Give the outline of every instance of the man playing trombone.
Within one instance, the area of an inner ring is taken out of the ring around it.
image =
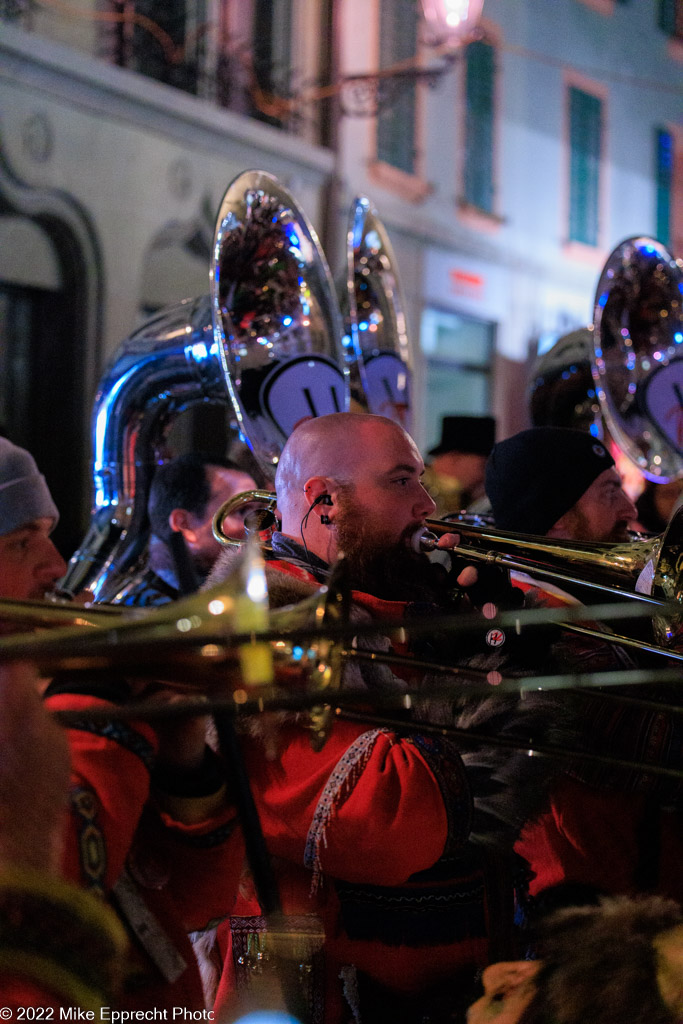
[[[624,490],[612,457],[604,445],[587,432],[556,427],[534,427],[495,444],[487,462],[485,484],[496,526],[502,530],[542,535],[561,540],[616,543],[630,540],[628,529],[637,519],[636,507]]]
[[[424,735],[407,720],[400,730],[338,720],[322,750],[311,750],[309,729],[302,717],[280,716],[275,739],[259,718],[243,741],[245,758],[265,837],[275,860],[284,908],[300,933],[315,934],[314,920],[323,922],[324,949],[301,945],[301,998],[307,1020],[336,1024],[353,1018],[395,1024],[444,1019],[460,996],[465,1005],[473,974],[500,951],[514,947],[511,846],[519,822],[532,812],[540,780],[533,759],[508,753],[499,756],[489,747],[472,750],[442,736]],[[375,646],[396,651],[410,646],[412,616],[432,616],[453,586],[443,582],[441,570],[412,548],[435,504],[421,485],[423,462],[413,441],[396,423],[382,417],[341,413],[306,421],[296,428],[284,448],[275,479],[281,530],[273,536],[273,559],[266,565],[270,602],[289,605],[331,581],[334,565],[343,551],[343,571],[352,589],[354,615],[365,621],[379,620],[391,635],[375,636]],[[548,725],[532,700],[468,697],[465,681],[439,706],[444,718],[457,725],[475,724],[488,731],[529,736]],[[273,953],[256,904],[245,902],[232,919],[230,936],[222,929],[218,940],[232,949],[219,990],[218,1010]],[[407,682],[380,661],[345,670],[342,685],[359,688],[371,705],[373,694],[404,693]],[[470,645],[463,650],[485,668],[502,664],[480,636],[476,655]],[[208,582],[217,582],[231,572],[232,552],[223,552]],[[459,588],[476,583],[471,567],[459,573]],[[458,539],[448,534],[438,542],[444,549]],[[422,673],[404,666],[417,685]]]
[[[50,536],[58,520],[58,513],[44,477],[39,471],[31,454],[4,438],[0,438],[0,598],[42,600],[66,571],[66,564],[56,548]]]
[[[534,870],[531,893],[540,900],[546,888],[560,884],[588,884],[603,894],[657,892],[683,901],[680,860],[682,854],[680,808],[682,798],[680,781],[663,782],[638,771],[576,765],[552,784],[550,808],[525,829],[517,848]],[[535,427],[496,444],[487,463],[486,486],[497,528],[560,540],[625,542],[629,540],[628,528],[638,513],[623,489],[612,459],[604,445],[586,432],[555,427]],[[681,700],[668,688],[649,687],[621,688],[618,696],[647,702],[641,706],[620,702],[614,689],[609,694],[590,688],[572,695],[585,749],[620,760],[658,763],[681,770],[682,714],[666,705]],[[606,644],[568,634],[554,650],[574,670],[590,670],[604,658]],[[575,597],[530,577],[514,574],[515,584],[524,588],[534,601],[545,604],[577,603]],[[623,651],[610,645],[625,669],[635,667]]]

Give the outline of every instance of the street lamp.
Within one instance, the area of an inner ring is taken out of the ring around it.
[[[378,112],[393,105],[404,89],[419,81],[434,86],[445,73],[449,72],[467,44],[479,36],[477,28],[484,0],[418,0],[423,19],[420,34],[421,42],[434,51],[433,56],[440,58],[440,62],[429,61],[423,65],[417,56],[376,72],[345,76],[340,80],[341,114],[348,116],[377,116]]]
[[[483,0],[420,0],[426,27],[425,42],[429,45],[447,49],[456,48],[471,37],[479,21],[483,5]]]

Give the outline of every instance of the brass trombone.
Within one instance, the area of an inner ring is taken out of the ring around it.
[[[417,537],[421,550],[428,551],[435,547],[438,536],[448,533],[458,533],[464,542],[458,545],[457,553],[469,559],[532,573],[536,576],[589,587],[650,602],[659,606],[663,601],[683,601],[683,509],[678,509],[665,532],[657,537],[620,544],[578,542],[567,540],[553,540],[537,536],[503,531],[460,521],[426,519],[424,532]],[[224,519],[246,504],[263,503],[268,511],[275,514],[277,498],[274,492],[259,490],[243,492],[231,498],[216,511],[212,524],[214,536],[222,545],[239,547],[243,543],[227,536],[221,527]],[[638,579],[652,565],[649,593],[638,590]]]
[[[256,557],[252,540],[236,573],[222,585],[131,620],[123,614],[100,626],[59,628],[36,634],[0,638],[0,661],[16,658],[31,658],[45,671],[122,671],[176,682],[189,697],[182,703],[163,708],[150,703],[103,710],[109,718],[144,717],[224,711],[238,717],[273,710],[308,710],[313,748],[320,749],[338,716],[381,722],[377,715],[411,707],[411,694],[372,694],[338,690],[343,662],[363,660],[405,665],[416,671],[469,680],[469,695],[522,693],[527,690],[604,686],[677,680],[679,675],[672,670],[516,679],[500,679],[494,689],[485,672],[410,659],[382,651],[359,649],[349,643],[351,636],[362,632],[365,625],[346,621],[343,592],[327,587],[294,606],[269,612],[266,606],[263,567]],[[578,616],[579,609],[539,609],[528,612],[503,613],[497,620],[505,628],[514,624],[530,625],[558,621],[559,615]],[[470,743],[498,743],[498,738],[401,718],[392,724],[452,735]],[[450,616],[413,623],[416,631],[452,626],[455,635],[481,624],[476,620]],[[523,748],[540,756],[565,757],[569,752],[523,741]],[[413,696],[421,699],[439,691],[415,690]],[[382,623],[372,622],[364,628],[381,632]],[[60,716],[65,725],[82,715]]]
[[[120,618],[121,610],[111,605],[101,604],[95,605],[91,604],[81,605],[72,601],[58,599],[42,601],[0,598],[0,627],[5,629],[9,626],[28,628],[32,627],[87,626],[94,626],[111,624],[112,618]]]
[[[462,523],[427,520],[424,539],[427,549],[435,547],[437,535],[455,531],[466,541],[458,545],[457,552],[467,559],[530,573],[539,578],[582,586],[618,596],[646,602],[654,606],[653,631],[661,650],[627,638],[604,634],[604,640],[619,642],[655,653],[672,653],[669,649],[683,621],[680,612],[671,612],[672,606],[683,604],[683,507],[676,510],[664,533],[647,540],[637,540],[623,544],[592,543],[550,539],[489,529]]]
[[[683,600],[683,508],[677,510],[663,533],[655,537],[618,544],[557,540],[531,535],[502,531],[460,522],[427,519],[426,528],[434,537],[425,536],[424,549],[429,550],[435,546],[437,537],[446,533],[458,533],[465,542],[458,545],[457,552],[470,559],[531,573],[537,576],[572,583],[655,603]]]
[[[612,643],[619,643],[638,650],[674,658],[680,658],[669,646],[681,625],[681,617],[671,607],[683,601],[683,507],[674,514],[664,533],[654,538],[619,544],[578,542],[567,540],[553,540],[536,536],[502,531],[461,521],[426,520],[424,532],[416,534],[416,541],[422,551],[433,550],[440,535],[457,532],[462,538],[456,553],[467,560],[530,573],[539,578],[572,585],[578,585],[605,593],[648,603],[654,607],[653,628],[657,645],[577,625],[567,625],[568,629]],[[243,543],[227,536],[221,527],[225,518],[246,504],[262,503],[274,522],[277,498],[273,492],[261,490],[244,492],[229,499],[215,513],[212,525],[214,536],[222,545],[239,547]],[[269,550],[269,541],[262,532],[265,550]]]
[[[218,508],[212,520],[212,532],[217,541],[227,547],[240,547],[245,542],[232,538],[226,534],[223,527],[224,522],[227,517],[234,514],[248,505],[261,506],[260,511],[267,513],[272,517],[271,522],[274,523],[277,498],[274,492],[270,491],[257,489],[240,493],[231,497]],[[253,528],[249,521],[249,512],[245,517],[245,529],[248,535]],[[260,520],[256,525],[257,531],[262,532],[263,524]],[[267,540],[264,546],[268,549]]]

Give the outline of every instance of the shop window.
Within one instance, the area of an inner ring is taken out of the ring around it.
[[[496,325],[469,316],[431,308],[424,311],[421,326],[421,345],[425,360],[425,391],[422,406],[425,410],[425,434],[428,448],[439,441],[442,416],[457,414],[472,415],[485,415],[491,411],[491,369]]]
[[[54,538],[61,551],[68,557],[81,539],[82,526],[79,520],[83,463],[80,455],[84,450],[82,403],[86,390],[83,369],[83,356],[74,338],[73,296],[65,289],[54,291],[0,282],[0,433],[5,434],[15,443],[31,451],[48,482],[61,516]],[[44,384],[49,373],[50,387]],[[64,457],[69,452],[75,457]]]

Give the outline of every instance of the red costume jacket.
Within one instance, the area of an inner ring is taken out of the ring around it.
[[[529,863],[533,877],[528,891],[535,897],[551,886],[570,882],[587,885],[608,894],[657,893],[683,902],[683,872],[679,869],[683,855],[682,782],[618,765],[592,765],[577,759],[571,770],[557,779],[550,791],[550,806],[525,828],[514,849]],[[613,689],[606,695],[592,689],[574,697],[584,750],[621,760],[681,769],[683,765],[683,718],[663,708],[649,710],[616,703],[608,698],[617,692]],[[616,668],[614,646],[588,639],[567,635],[562,648],[569,670]],[[570,596],[526,577],[517,577],[514,584],[533,594],[534,604],[552,607],[579,603]],[[658,694],[650,687],[625,689],[625,695],[655,700]],[[636,667],[621,650],[617,655],[626,668]],[[677,700],[675,694],[662,694],[664,700]]]
[[[313,752],[305,726],[289,719],[277,734],[277,756],[269,758],[259,735],[244,738],[245,758],[266,841],[274,858],[283,907],[299,936],[297,1011],[303,1020],[333,1024],[347,1020],[390,1021],[440,1019],[453,1008],[460,983],[489,962],[491,934],[507,945],[513,917],[512,890],[505,860],[469,844],[473,818],[473,801],[467,771],[452,740],[432,739],[409,730],[402,734],[337,720],[322,751]],[[220,926],[218,939],[226,959],[215,1008],[222,1013],[234,1011],[234,997],[244,994],[252,977],[270,962],[283,964],[269,946],[257,902],[244,898],[230,921]],[[354,593],[353,600],[381,619],[402,621],[406,605]],[[268,564],[270,594],[283,585],[282,574],[317,585],[316,578],[299,565],[273,561]],[[325,937],[321,950],[320,923]]]
[[[134,952],[124,982],[121,1005],[130,1009],[177,1007],[199,1009],[205,1006],[200,977],[187,932],[204,928],[231,911],[243,862],[243,843],[233,807],[226,806],[216,818],[201,819],[201,797],[172,798],[164,803],[174,811],[160,809],[150,791],[150,772],[154,763],[156,740],[152,728],[144,722],[98,722],[88,717],[89,710],[109,706],[107,698],[74,691],[70,684],[58,680],[48,692],[47,703],[50,709],[83,712],[82,720],[68,731],[72,761],[71,800],[64,864],[66,878],[109,899],[128,930]],[[192,819],[185,812],[189,803],[193,808]],[[183,824],[183,820],[196,820],[197,824]],[[123,694],[117,689],[115,701]]]

